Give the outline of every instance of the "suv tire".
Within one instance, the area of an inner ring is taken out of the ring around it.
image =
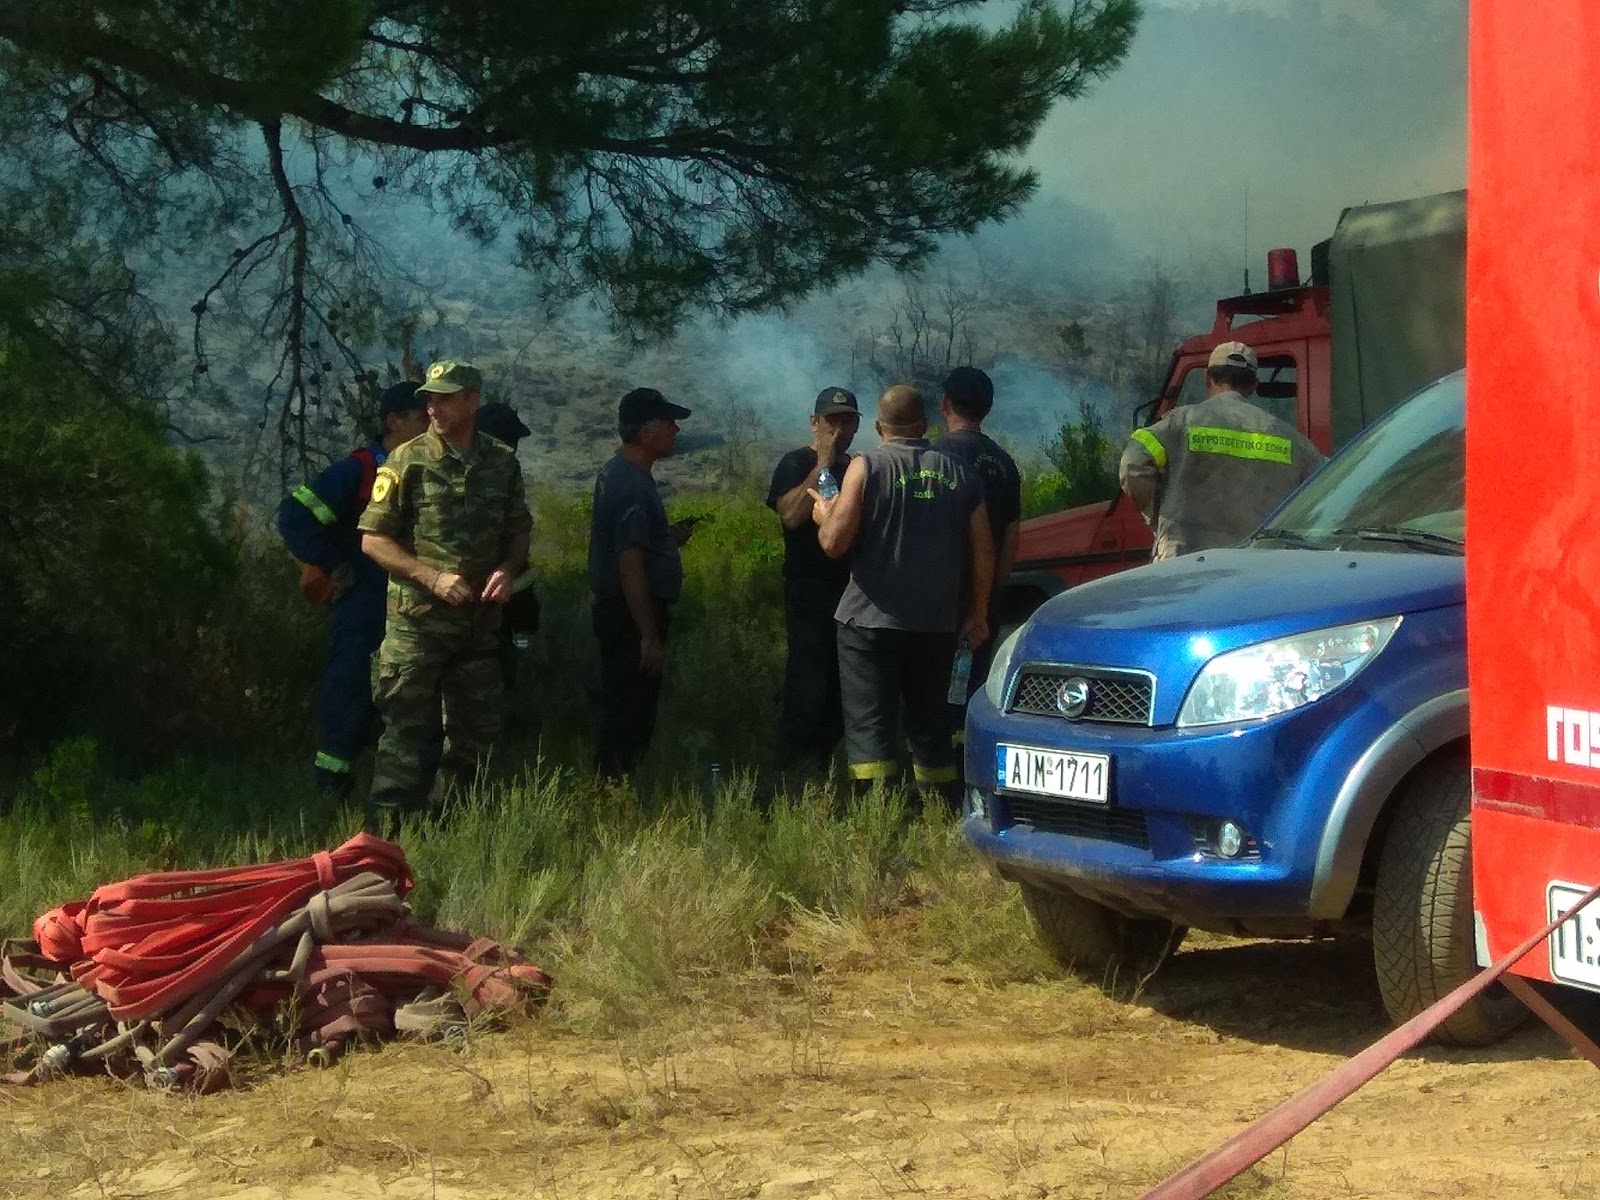
[[[1453,754],[1424,763],[1404,785],[1395,800],[1396,809],[1379,857],[1372,923],[1374,963],[1384,1008],[1397,1024],[1411,1018],[1477,973],[1470,849],[1470,768],[1464,755]],[[1480,994],[1433,1032],[1433,1041],[1452,1046],[1486,1046],[1501,1039],[1525,1021],[1528,1011],[1508,992],[1496,985]]]
[[[1025,883],[1020,886],[1023,902],[1034,922],[1041,943],[1062,967],[1075,974],[1109,984],[1118,974],[1141,982],[1158,969],[1181,943],[1188,929],[1161,918],[1131,918],[1073,892],[1045,888]]]

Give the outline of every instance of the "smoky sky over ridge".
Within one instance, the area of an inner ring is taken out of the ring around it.
[[[1037,194],[1011,221],[986,227],[970,244],[958,238],[929,266],[928,287],[950,274],[981,275],[986,280],[977,343],[1003,394],[995,423],[1025,449],[1085,402],[1111,405],[1099,380],[1063,381],[1049,344],[1024,344],[1002,302],[1031,291],[1030,316],[1049,321],[1114,306],[1137,310],[1140,277],[1155,263],[1180,283],[1173,340],[1207,323],[1215,296],[1237,291],[1247,264],[1255,287],[1264,286],[1266,250],[1293,245],[1308,272],[1310,246],[1330,234],[1342,208],[1462,187],[1465,179],[1466,0],[1145,0],[1142,24],[1125,63],[1083,98],[1056,107],[1025,156],[1041,177]],[[497,371],[552,361],[580,346],[623,363],[629,386],[673,377],[663,364],[691,368],[703,429],[714,425],[735,400],[751,407],[776,437],[802,437],[811,400],[824,384],[853,386],[869,406],[881,374],[869,362],[875,338],[880,349],[902,285],[885,268],[779,313],[737,320],[692,319],[672,343],[628,352],[613,338],[597,302],[568,305],[550,323],[529,280],[512,266],[509,239],[479,248],[418,201],[364,192],[350,203],[361,219],[384,227],[387,247],[409,278],[390,280],[395,298],[423,309],[418,350],[482,357]],[[517,326],[504,345],[486,344],[484,317]],[[999,20],[1015,13],[1012,4],[978,8],[975,18]],[[439,281],[473,284],[438,304]],[[1108,422],[1126,420],[1120,399]],[[1248,187],[1248,253],[1243,228]]]
[[[1269,246],[1295,246],[1304,260],[1312,244],[1329,234],[1342,208],[1463,187],[1465,173],[1466,0],[1146,0],[1140,31],[1124,64],[1083,99],[1060,105],[1046,122],[1027,157],[1042,179],[1034,206],[1074,205],[1109,228],[1119,254],[1162,259],[1183,273],[1202,274],[1228,262],[1232,279],[1244,262],[1245,212],[1248,192],[1249,264],[1258,278]]]

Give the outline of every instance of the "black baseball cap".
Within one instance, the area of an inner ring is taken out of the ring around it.
[[[419,392],[419,384],[414,381],[402,381],[389,386],[380,395],[378,410],[380,416],[413,411],[425,408],[427,404],[427,396]]]
[[[512,446],[532,432],[508,403],[497,401],[480,406],[476,416],[476,429]]]
[[[956,366],[948,373],[943,385],[944,395],[956,402],[986,409],[992,405],[994,398],[994,387],[990,376],[982,370],[969,365]]]
[[[637,388],[626,394],[621,400],[618,410],[618,420],[621,425],[641,425],[653,420],[667,419],[680,420],[691,416],[691,410],[671,403],[658,390],[651,388]]]
[[[856,396],[848,389],[837,387],[829,387],[820,392],[815,402],[813,415],[821,417],[846,414],[859,416],[859,406]]]

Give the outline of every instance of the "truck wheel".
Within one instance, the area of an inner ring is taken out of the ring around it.
[[[1395,800],[1397,807],[1380,855],[1373,909],[1373,956],[1382,1000],[1390,1018],[1398,1024],[1411,1018],[1478,972],[1476,964],[1470,852],[1470,771],[1465,757],[1453,756],[1427,763],[1412,776]],[[1451,1046],[1484,1046],[1498,1041],[1527,1019],[1527,1009],[1501,987],[1487,989],[1433,1032],[1433,1040]]]
[[[1022,884],[1021,889],[1023,902],[1034,922],[1040,941],[1062,967],[1075,974],[1103,982],[1119,974],[1125,982],[1139,982],[1160,967],[1181,943],[1188,929],[1160,918],[1131,918],[1073,892]]]

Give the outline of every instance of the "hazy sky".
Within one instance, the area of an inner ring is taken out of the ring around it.
[[[1185,260],[1242,259],[1246,185],[1249,198],[1249,249],[1253,280],[1262,278],[1267,248],[1284,244],[1298,248],[1305,271],[1311,244],[1329,235],[1342,207],[1460,188],[1465,184],[1466,0],[1145,0],[1145,17],[1126,63],[1084,100],[1060,106],[1044,126],[1028,158],[1041,174],[1040,201],[1065,200],[1108,218],[1119,240],[1142,257],[1160,256],[1181,267]]]

